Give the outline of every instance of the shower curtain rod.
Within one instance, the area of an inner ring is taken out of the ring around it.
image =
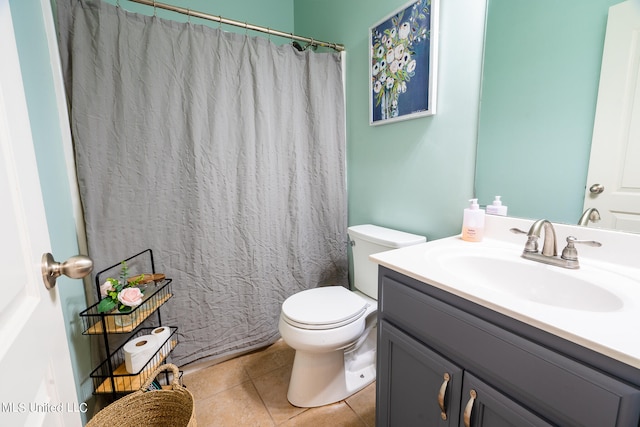
[[[319,46],[331,48],[339,52],[344,51],[344,45],[320,41],[311,38],[299,36],[292,33],[288,33],[261,26],[251,24],[201,12],[177,6],[162,3],[152,0],[128,0],[132,2],[172,11],[186,15],[200,18],[234,26],[241,27],[246,29],[283,37],[308,43],[313,46]]]

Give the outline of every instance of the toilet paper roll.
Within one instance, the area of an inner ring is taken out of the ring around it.
[[[136,374],[140,372],[159,348],[158,339],[155,335],[144,335],[128,341],[124,346],[125,366],[126,371],[130,374]]]
[[[161,352],[163,356],[166,356],[169,352],[171,348],[171,342],[168,340],[171,334],[171,329],[168,327],[157,327],[150,333],[157,338],[157,349],[161,348]]]

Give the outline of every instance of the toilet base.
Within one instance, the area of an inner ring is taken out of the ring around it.
[[[336,351],[321,353],[314,353],[300,350],[296,350],[287,397],[291,404],[298,407],[317,407],[337,402],[345,399],[373,382],[376,376],[376,327],[368,332],[368,338],[358,348],[351,350],[349,348]]]

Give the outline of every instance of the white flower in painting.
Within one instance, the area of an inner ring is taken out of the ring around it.
[[[372,75],[375,76],[380,72],[380,65],[379,63],[375,63],[372,68]]]
[[[396,35],[396,30],[397,29],[393,28],[390,31],[389,36],[390,38],[395,39]]]
[[[398,105],[398,100],[396,99],[395,98],[392,102],[392,109],[397,109]]]
[[[407,86],[406,82],[403,81],[400,87],[401,92],[404,93],[407,91]]]
[[[382,73],[379,78],[379,81],[383,84],[384,84],[387,78],[387,77],[386,73]]]
[[[410,32],[410,25],[408,22],[404,22],[400,27],[398,34],[400,39],[406,39],[408,36]]]
[[[404,63],[408,63],[411,59],[411,56],[408,52],[403,55],[402,60]]]
[[[386,45],[387,41],[388,37],[387,39],[387,35],[383,35],[381,41],[382,45]]]
[[[394,49],[391,48],[387,50],[386,59],[387,63],[391,63],[395,58],[395,54]]]
[[[387,38],[386,43],[385,41],[385,46],[388,48],[392,48],[394,40],[391,38]]]
[[[395,60],[391,63],[390,64],[390,70],[392,73],[396,73],[399,69],[399,64],[397,60]]]
[[[404,46],[403,44],[399,44],[395,49],[395,58],[402,58],[404,54]]]
[[[379,80],[375,82],[373,89],[376,94],[377,94],[381,91],[382,87],[382,84]]]
[[[394,85],[395,81],[392,77],[388,77],[386,80],[386,88],[388,89],[392,89]]]
[[[376,57],[378,58],[382,58],[384,56],[385,52],[385,50],[383,46],[379,46],[376,51]]]
[[[384,58],[380,61],[379,60],[380,67],[381,72],[382,70],[386,69],[387,63],[385,59]]]
[[[407,68],[407,72],[411,73],[415,70],[416,66],[416,62],[417,61],[413,60],[412,61],[408,63]]]

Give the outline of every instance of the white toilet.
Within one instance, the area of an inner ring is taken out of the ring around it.
[[[351,291],[341,286],[320,287],[302,291],[287,298],[282,305],[279,328],[283,340],[296,351],[287,397],[290,403],[299,407],[316,407],[340,401],[363,388],[375,380],[377,315],[378,266],[367,258],[372,254],[425,242],[425,237],[372,225],[360,225],[347,228],[353,248],[354,284],[357,291]]]

